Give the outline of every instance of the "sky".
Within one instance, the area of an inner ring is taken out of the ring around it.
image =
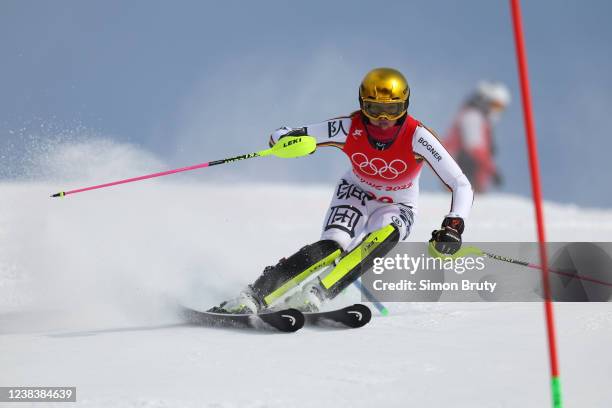
[[[443,136],[459,106],[480,79],[500,80],[509,86],[514,99],[495,131],[499,152],[498,161],[505,183],[501,191],[529,196],[531,192],[508,2],[499,0],[437,1],[308,1],[208,1],[5,1],[0,2],[0,178],[19,178],[31,173],[31,147],[62,142],[95,139],[146,151],[155,157],[151,172],[265,149],[269,133],[282,125],[299,126],[350,113],[358,108],[357,88],[366,71],[379,66],[393,66],[404,73],[412,87],[410,113]],[[547,200],[598,207],[611,207],[610,170],[605,155],[612,151],[611,128],[612,77],[611,28],[612,3],[604,1],[522,1],[544,195]],[[220,182],[243,180],[300,183],[333,183],[348,167],[348,161],[339,151],[322,149],[317,154],[298,160],[257,159],[209,169],[190,176]],[[440,184],[431,174],[422,179],[422,189],[440,191]]]

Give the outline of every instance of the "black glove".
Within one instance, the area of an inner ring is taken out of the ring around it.
[[[436,250],[442,253],[451,255],[458,251],[461,246],[462,241],[461,236],[464,230],[464,222],[462,218],[458,217],[446,217],[442,223],[441,229],[432,231],[432,237],[429,242],[434,242],[434,246]]]
[[[269,147],[271,147],[278,141],[284,137],[291,136],[307,136],[307,128],[305,127],[293,129],[290,129],[286,127],[282,127],[274,131],[270,136],[269,143]]]
[[[299,128],[293,129],[291,130],[279,137],[279,140],[283,138],[283,137],[292,136],[307,136],[306,127],[301,127],[303,128]]]
[[[278,138],[279,142],[282,138],[289,136],[308,136],[307,134],[307,130],[306,126],[301,128],[292,129]],[[310,155],[314,154],[316,150],[314,150],[310,153]]]

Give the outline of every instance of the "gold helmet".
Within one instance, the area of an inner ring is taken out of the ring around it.
[[[376,68],[367,73],[361,84],[359,92],[359,98],[361,110],[366,117],[376,120],[378,119],[397,120],[406,114],[409,103],[410,89],[406,79],[399,71],[391,68]]]

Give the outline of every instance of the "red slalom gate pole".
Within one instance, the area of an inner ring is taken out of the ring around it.
[[[542,268],[542,281],[544,297],[545,312],[551,374],[552,407],[557,408],[562,408],[562,396],[557,353],[553,306],[550,293],[548,259],[547,255],[545,230],[537,147],[537,142],[532,107],[529,83],[526,50],[524,39],[520,0],[510,0],[517,61],[519,74],[522,101],[530,170],[532,185],[532,192],[536,216],[539,251]]]

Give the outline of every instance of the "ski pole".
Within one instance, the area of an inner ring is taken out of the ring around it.
[[[598,279],[588,277],[579,275],[576,274],[577,270],[561,270],[557,269],[547,268],[549,272],[559,275],[568,277],[591,282],[603,285],[612,287],[612,283],[603,281]],[[496,260],[506,262],[523,266],[534,269],[542,270],[544,268],[540,265],[539,265],[520,260],[518,260],[503,256],[494,254],[484,251],[481,252],[488,257]]]
[[[429,252],[432,257],[453,258],[463,257],[468,255],[485,256],[489,258],[530,268],[534,269],[543,270],[542,266],[525,261],[491,253],[483,250],[474,246],[461,247],[455,254],[449,255],[443,254],[437,251],[433,245],[433,243],[429,243]],[[568,277],[591,282],[612,287],[612,283],[589,277],[578,275],[576,270],[562,270],[550,268],[547,268],[548,271],[555,274]]]
[[[376,298],[361,282],[358,278],[354,283],[361,292],[366,298],[369,301],[375,306],[382,316],[387,316],[389,312],[387,308],[379,301]]]
[[[310,136],[287,136],[270,148],[256,152],[233,157],[194,165],[156,173],[126,179],[77,189],[68,191],[64,191],[51,195],[51,197],[63,197],[70,194],[74,194],[91,190],[153,178],[159,177],[182,172],[243,160],[271,155],[282,158],[296,158],[310,154],[316,150],[316,139]]]

